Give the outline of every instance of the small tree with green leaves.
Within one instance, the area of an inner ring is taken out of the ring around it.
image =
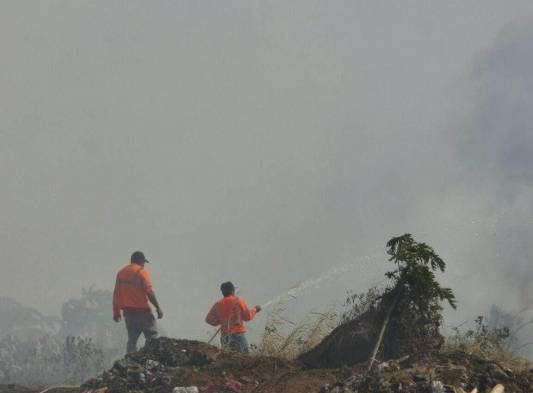
[[[341,323],[317,346],[300,356],[299,360],[308,367],[341,367],[345,365],[352,365],[370,359],[368,367],[372,367],[375,358],[390,359],[439,349],[445,341],[439,331],[442,321],[443,301],[448,302],[452,308],[456,308],[456,301],[451,289],[441,287],[435,276],[435,271],[445,271],[445,263],[427,244],[415,242],[409,233],[392,239],[387,244],[388,259],[395,264],[396,268],[386,274],[390,284],[384,288],[373,288],[363,295],[351,294],[345,304],[346,310],[341,316]]]
[[[451,289],[441,287],[435,276],[436,271],[444,272],[446,264],[431,247],[424,243],[417,243],[409,233],[404,235],[390,239],[387,244],[387,252],[390,261],[396,265],[396,269],[385,274],[392,281],[381,296],[380,307],[382,313],[389,313],[390,317],[383,345],[384,357],[390,357],[399,356],[416,351],[426,351],[440,348],[444,341],[440,333],[440,328],[442,321],[443,302],[447,302],[452,308],[456,309],[456,299]]]

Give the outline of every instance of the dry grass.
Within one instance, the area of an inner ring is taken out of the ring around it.
[[[310,349],[319,343],[338,323],[338,317],[336,312],[326,312],[322,313],[314,312],[310,313],[303,321],[296,323],[292,321],[284,316],[286,310],[282,304],[276,307],[270,314],[265,328],[261,342],[258,346],[256,351],[257,355],[272,356],[288,359],[294,359],[304,352]]]
[[[458,346],[446,344],[443,350],[443,353],[450,353],[463,352],[470,355],[473,355],[500,365],[503,369],[510,369],[516,372],[521,372],[530,370],[532,367],[532,363],[528,360],[517,356],[509,352],[505,351],[481,352],[476,348],[469,346]]]
[[[509,334],[509,330],[505,328],[488,328],[484,321],[484,317],[477,317],[474,328],[462,331],[458,328],[454,328],[454,334],[448,337],[445,343],[444,351],[454,352],[458,351],[490,360],[510,369],[517,370],[526,370],[531,368],[531,362],[517,355],[510,350],[512,342],[510,341],[512,338]]]

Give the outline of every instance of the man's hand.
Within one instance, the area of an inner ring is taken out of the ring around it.
[[[259,313],[262,309],[263,308],[259,305],[256,305],[255,308],[257,313]]]
[[[162,319],[164,315],[164,314],[161,308],[157,308],[156,311],[158,319]]]
[[[117,315],[113,317],[113,320],[118,323],[119,322],[121,321],[121,317],[119,314],[117,317]]]

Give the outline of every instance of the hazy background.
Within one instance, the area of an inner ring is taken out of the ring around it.
[[[319,276],[336,266],[351,267],[298,298],[292,306],[299,314],[340,303],[347,289],[362,291],[382,279],[385,242],[392,236],[411,231],[417,240],[429,242],[449,264],[445,280],[458,294],[460,310],[449,314],[448,325],[473,318],[494,303],[515,311],[533,302],[533,294],[522,291],[533,274],[531,267],[533,225],[533,4],[529,1],[269,1],[5,1],[0,1],[0,264],[0,292],[48,314],[57,314],[64,299],[78,295],[82,287],[113,288],[115,273],[138,248],[153,262],[149,267],[166,316],[164,326],[171,335],[204,338],[208,330],[203,319],[223,280],[233,280],[250,304],[263,303],[296,283]],[[265,320],[263,315],[252,328],[257,332]]]

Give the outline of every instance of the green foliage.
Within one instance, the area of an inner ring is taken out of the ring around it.
[[[439,301],[447,301],[452,308],[456,309],[456,300],[451,288],[442,288],[436,280],[434,271],[439,270],[444,273],[446,264],[431,247],[424,243],[416,243],[409,233],[390,239],[387,244],[387,254],[391,257],[388,259],[397,265],[397,269],[386,273],[386,277],[393,280],[393,287],[386,289],[385,296],[399,294],[410,302],[419,312],[428,316],[440,309]]]
[[[390,282],[384,289],[372,288],[365,293],[350,293],[344,304],[345,310],[341,315],[341,323],[345,324],[359,321],[359,327],[369,324],[373,328],[366,333],[370,342],[376,341],[379,329],[390,311],[390,316],[381,347],[381,358],[397,358],[407,354],[426,352],[439,349],[445,341],[440,332],[442,321],[443,302],[447,302],[453,309],[457,306],[455,297],[452,290],[441,286],[436,278],[436,272],[445,272],[446,265],[442,258],[427,244],[416,242],[409,233],[389,240],[386,245],[389,261],[395,264],[395,269],[385,273]]]
[[[396,269],[385,274],[392,281],[382,294],[380,307],[383,315],[390,307],[394,307],[390,322],[384,347],[390,351],[389,356],[400,356],[407,353],[436,350],[444,343],[444,338],[439,334],[442,321],[443,302],[447,302],[452,308],[456,309],[456,299],[451,289],[441,287],[435,276],[436,271],[444,272],[446,264],[432,248],[424,243],[417,243],[409,233],[390,239],[387,245],[387,252],[390,261],[396,265]]]

